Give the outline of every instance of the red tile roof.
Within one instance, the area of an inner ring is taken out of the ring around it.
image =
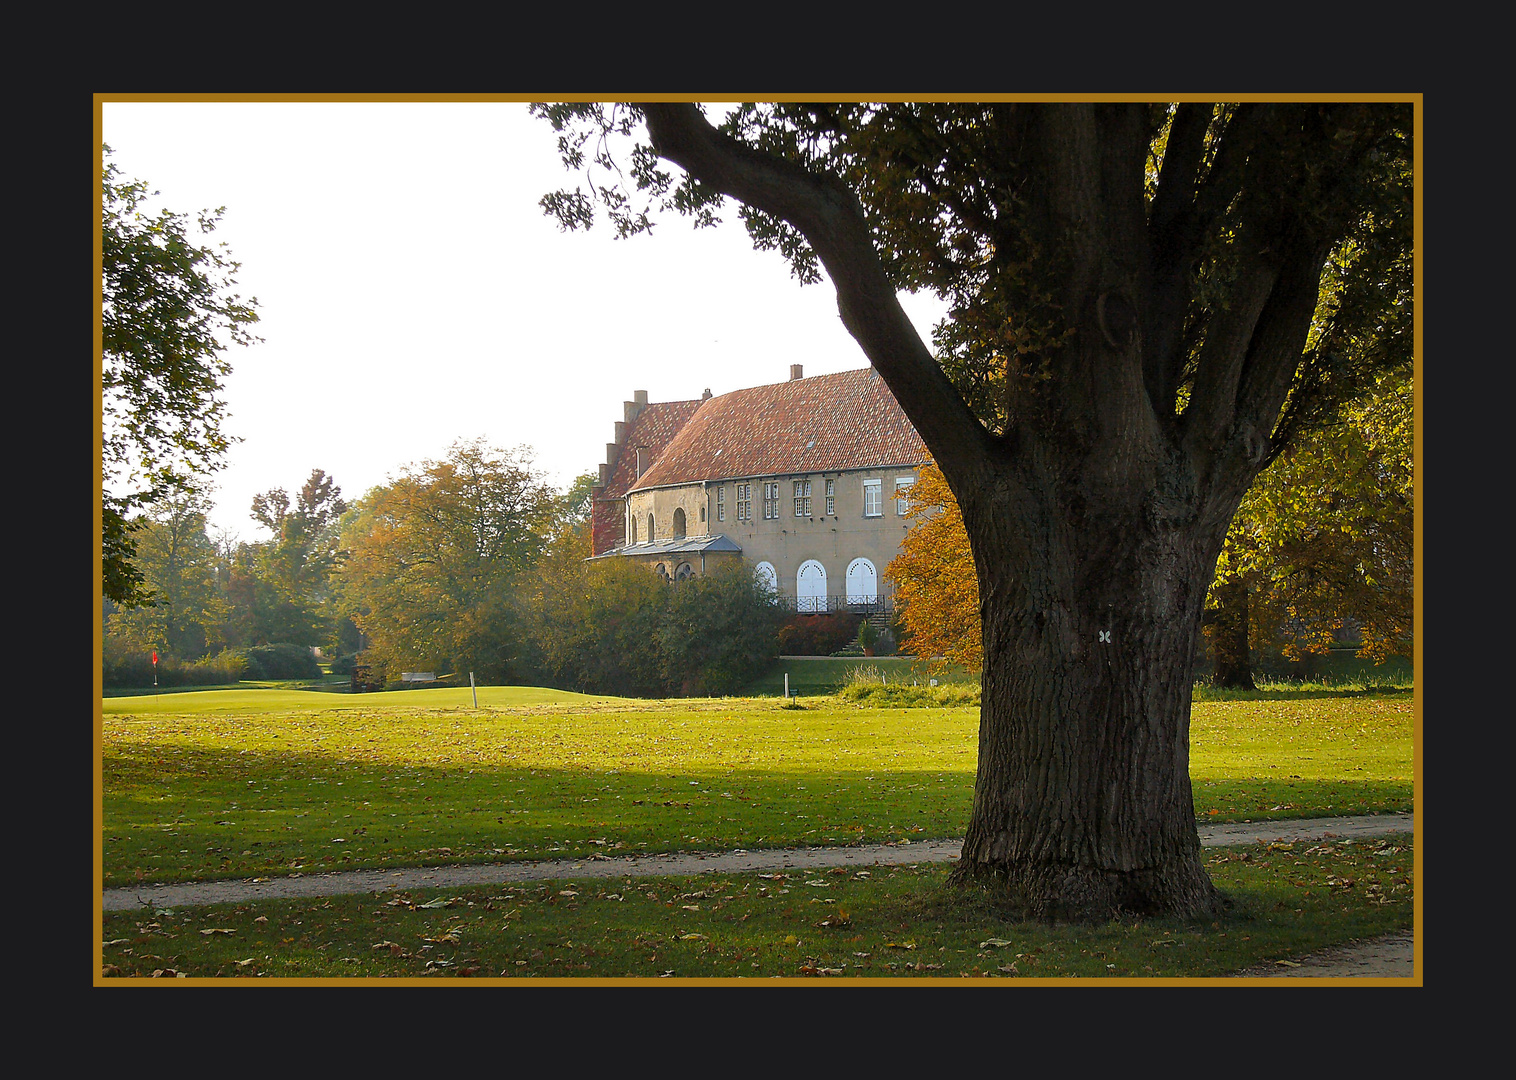
[[[698,406],[630,491],[709,480],[834,471],[894,465],[917,465],[929,459],[926,448],[881,377],[872,367],[735,391],[701,402],[675,403]],[[624,450],[616,475],[631,454]],[[611,483],[606,491],[625,492]]]
[[[647,404],[628,427],[615,465],[601,495],[605,498],[619,498],[625,495],[637,481],[638,447],[644,475],[661,456],[670,442],[702,405],[702,399]]]

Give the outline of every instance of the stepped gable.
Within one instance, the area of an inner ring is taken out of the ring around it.
[[[600,468],[600,482],[593,487],[591,503],[591,551],[596,557],[613,549],[624,540],[624,496],[637,479],[639,456],[644,471],[654,462],[677,432],[694,414],[705,399],[648,404],[646,391],[636,391],[634,401],[624,403],[625,420],[615,424],[616,441],[606,446],[607,458]]]
[[[641,448],[641,459],[644,475],[662,456],[670,442],[695,414],[702,404],[702,398],[693,400],[646,404],[640,411],[626,432],[624,442],[601,494],[605,498],[622,498],[637,481],[638,448]]]
[[[872,367],[735,391],[704,401],[663,450],[654,464],[627,491],[705,481],[920,464],[928,459],[927,449],[881,377]]]

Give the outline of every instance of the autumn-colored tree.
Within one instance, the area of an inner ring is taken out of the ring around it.
[[[1217,568],[1206,630],[1214,655],[1217,685],[1251,687],[1250,646],[1275,646],[1290,660],[1326,653],[1345,629],[1356,628],[1360,637],[1359,655],[1379,662],[1409,652],[1412,636],[1414,588],[1413,391],[1409,372],[1399,371],[1382,376],[1371,393],[1343,407],[1335,420],[1304,434],[1254,482],[1232,523]]]
[[[893,585],[901,624],[909,634],[909,649],[922,658],[938,657],[976,671],[982,668],[983,656],[977,575],[960,509],[940,470],[928,463],[908,492],[914,524],[902,542],[900,552],[888,565],[885,576]]]
[[[541,553],[555,498],[533,467],[529,449],[501,450],[475,440],[455,443],[444,460],[425,462],[368,494],[344,524],[342,546],[351,552],[339,575],[344,602],[370,643],[371,661],[390,670],[475,671],[483,680],[513,682],[521,672],[522,629],[519,623],[518,587]]]

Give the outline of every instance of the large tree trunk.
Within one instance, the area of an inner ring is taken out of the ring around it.
[[[1121,912],[1209,917],[1223,905],[1202,864],[1189,776],[1189,721],[1197,635],[1224,523],[1174,525],[1155,522],[1149,500],[1138,497],[1120,518],[1086,519],[1073,501],[1020,498],[964,512],[980,577],[984,640],[982,714],[974,801],[957,876],[1000,880],[1028,916],[1103,920]]]
[[[1230,578],[1215,588],[1216,606],[1209,614],[1209,635],[1214,665],[1210,683],[1217,688],[1255,690],[1250,658],[1248,586],[1242,578]]]

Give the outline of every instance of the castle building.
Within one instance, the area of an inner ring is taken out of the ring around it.
[[[786,382],[685,401],[649,403],[643,390],[626,404],[592,495],[592,558],[631,558],[674,581],[708,572],[724,561],[746,560],[786,606],[801,612],[890,608],[883,572],[909,528],[907,490],[928,458],[926,448],[881,377],[871,368],[805,378],[798,363]]]

